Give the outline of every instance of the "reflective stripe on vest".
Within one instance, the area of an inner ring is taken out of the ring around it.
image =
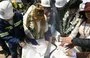
[[[3,37],[9,35],[9,33],[7,32],[3,32],[5,33],[0,33],[0,37]]]
[[[9,26],[4,29],[9,29],[10,30],[14,28],[11,26]]]
[[[13,25],[16,27],[19,25],[21,24],[19,23],[23,22],[21,20],[17,22]]]

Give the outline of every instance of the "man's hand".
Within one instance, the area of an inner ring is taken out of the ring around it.
[[[68,46],[68,47],[72,46],[72,38],[70,37],[60,37],[61,44],[59,45],[64,46]]]
[[[65,43],[72,44],[72,38],[70,37],[60,37],[62,38],[61,41],[61,42]]]

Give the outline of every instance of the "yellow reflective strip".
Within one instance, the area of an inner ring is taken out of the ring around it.
[[[11,26],[9,26],[4,29],[13,29],[13,27]]]
[[[9,33],[7,32],[3,32],[5,33],[0,33],[0,37],[3,37],[9,35]]]
[[[19,25],[20,25],[21,21],[22,20],[19,21],[14,24],[15,26],[15,27]]]

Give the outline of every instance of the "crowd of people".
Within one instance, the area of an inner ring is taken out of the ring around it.
[[[2,48],[2,50],[0,50],[0,53],[4,53],[6,57],[7,58],[62,58],[80,58],[82,57],[77,57],[78,55],[78,53],[82,53],[82,52],[84,53],[80,55],[82,55],[87,52],[90,52],[90,32],[90,18],[89,20],[90,12],[90,1],[88,0],[0,0],[0,36],[0,45]],[[89,58],[90,56],[87,55],[83,57],[85,58]]]

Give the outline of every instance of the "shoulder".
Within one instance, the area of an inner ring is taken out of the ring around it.
[[[29,12],[30,12],[35,9],[36,6],[35,5],[31,5],[28,9],[26,13]]]
[[[34,10],[36,6],[35,5],[31,5],[28,9],[26,13],[27,15]]]
[[[26,12],[23,17],[26,18],[27,18],[30,13],[31,15],[31,12],[35,9],[35,5],[31,5]]]
[[[19,18],[23,19],[23,15],[21,13],[15,12],[14,17],[15,18]]]
[[[36,6],[35,5],[31,5],[28,9],[29,10],[30,9],[34,9]]]
[[[4,20],[0,18],[0,25],[3,21],[4,23]]]

